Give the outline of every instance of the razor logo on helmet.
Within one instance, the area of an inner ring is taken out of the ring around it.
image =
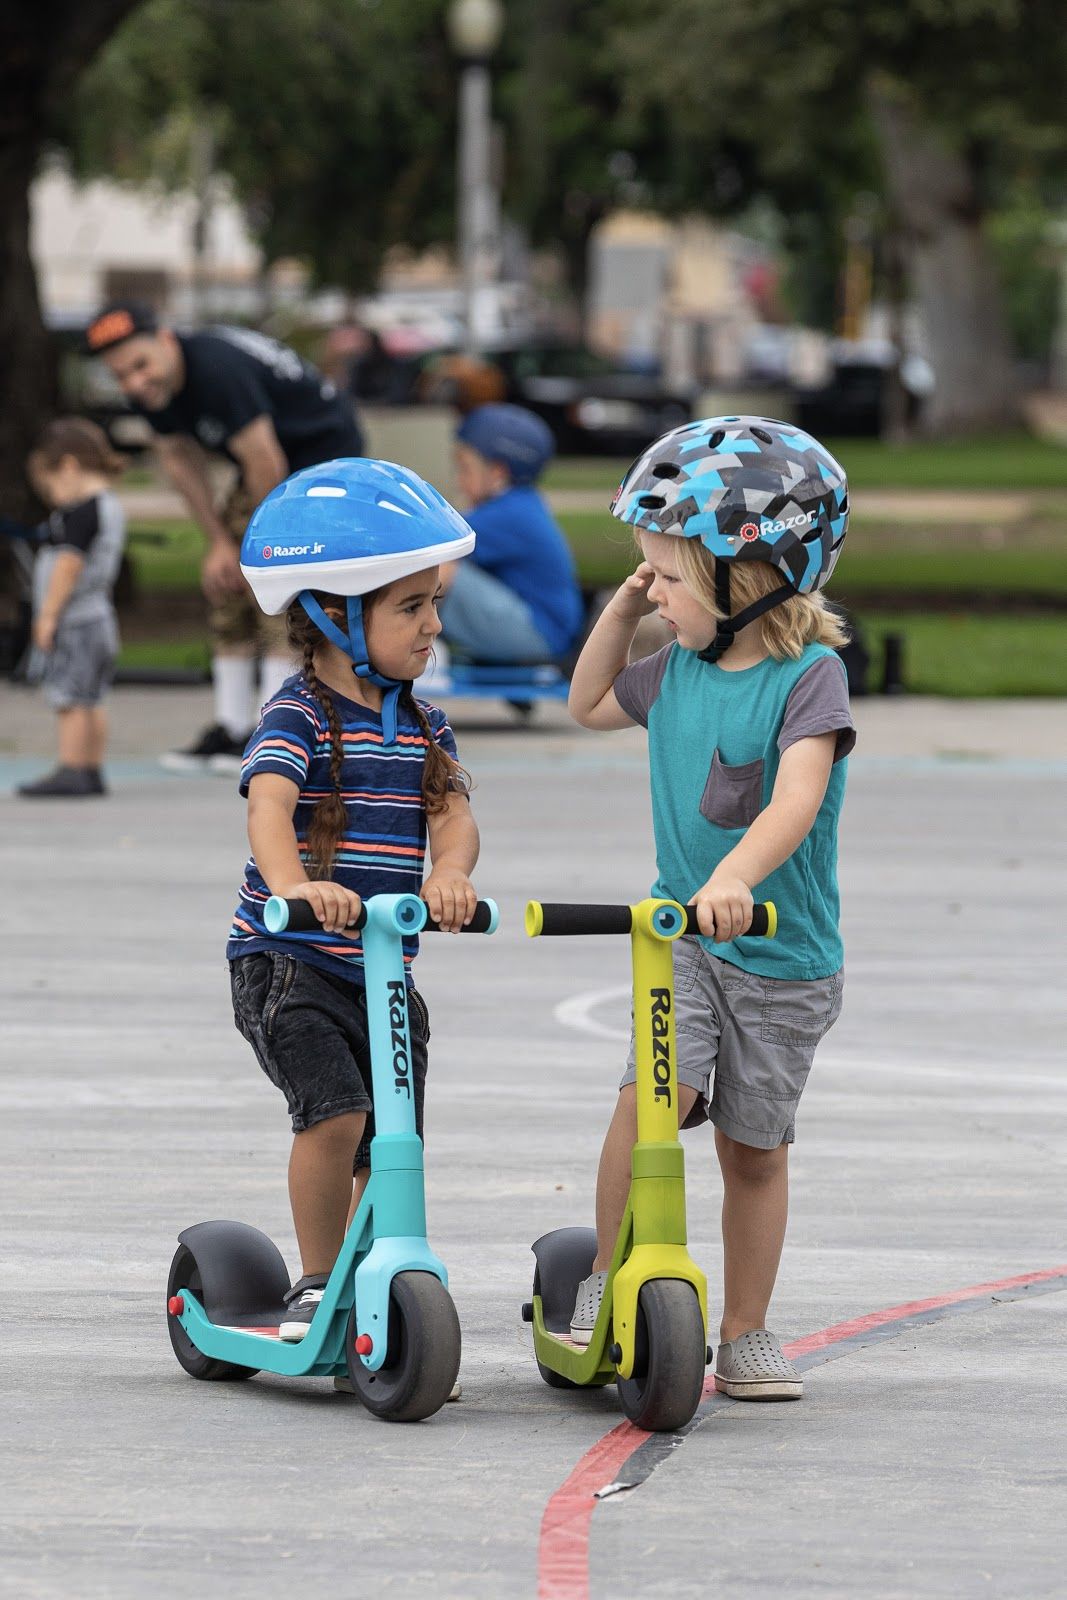
[[[816,519],[817,513],[813,511],[808,511],[786,519],[762,520],[758,533],[764,535],[781,533],[791,528],[810,526]],[[750,523],[740,529],[741,538],[751,539],[757,536],[757,531],[749,532]]]
[[[321,553],[325,547],[321,542],[316,542],[312,545],[289,546],[273,545],[265,545],[262,550],[262,557],[269,560],[275,557],[287,557]]]

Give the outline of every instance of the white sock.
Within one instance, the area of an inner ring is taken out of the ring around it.
[[[212,666],[216,722],[222,725],[234,739],[244,739],[256,720],[252,709],[255,666],[254,658],[242,656],[214,656]]]
[[[262,706],[280,690],[285,680],[296,670],[293,658],[287,655],[277,655],[271,654],[263,657],[260,662],[259,681],[259,697]]]

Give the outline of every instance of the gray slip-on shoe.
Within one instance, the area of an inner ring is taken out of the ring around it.
[[[717,1391],[736,1399],[761,1400],[800,1399],[803,1393],[802,1376],[784,1354],[778,1337],[765,1328],[748,1332],[729,1342],[719,1345],[715,1367],[715,1386]]]
[[[595,1271],[579,1284],[570,1326],[570,1338],[573,1343],[586,1346],[590,1343],[601,1306],[608,1275],[607,1271]]]

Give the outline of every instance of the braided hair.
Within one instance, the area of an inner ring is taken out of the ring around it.
[[[329,879],[338,844],[343,836],[347,815],[342,793],[341,777],[344,754],[340,719],[330,689],[319,680],[315,665],[315,651],[328,641],[297,600],[288,608],[285,619],[289,644],[302,655],[302,670],[310,692],[322,709],[329,730],[331,792],[316,802],[307,832],[305,868],[310,878]],[[428,814],[444,812],[453,793],[469,794],[471,783],[470,774],[436,742],[427,714],[413,696],[411,681],[401,689],[400,702],[413,716],[426,742],[421,788],[423,804]],[[330,607],[345,611],[345,598],[315,591],[314,597],[325,610]],[[378,598],[385,592],[382,588],[362,597],[365,623]]]

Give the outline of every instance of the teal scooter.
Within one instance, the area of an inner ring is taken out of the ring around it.
[[[281,1342],[277,1331],[286,1314],[284,1298],[291,1286],[288,1270],[274,1242],[257,1229],[235,1221],[202,1222],[183,1231],[171,1266],[167,1294],[168,1329],[175,1355],[186,1373],[201,1380],[244,1380],[262,1371],[294,1376],[347,1377],[368,1411],[390,1421],[416,1421],[433,1415],[448,1398],[459,1370],[461,1335],[444,1265],[427,1243],[422,1142],[416,1133],[402,939],[432,927],[424,900],[410,894],[376,896],[364,903],[357,925],[363,934],[375,1119],[370,1178],[307,1334],[299,1343]],[[265,923],[271,933],[312,931],[320,927],[307,901],[272,898],[265,907]],[[465,932],[494,933],[499,918],[495,903],[482,901]]]

